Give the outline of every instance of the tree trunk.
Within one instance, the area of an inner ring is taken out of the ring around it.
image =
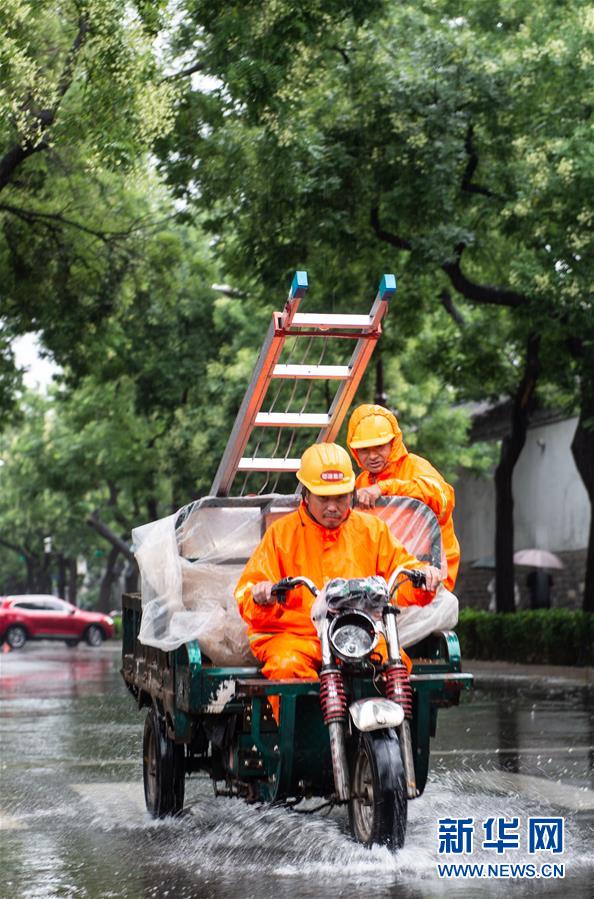
[[[384,374],[382,354],[376,349],[376,357],[375,372],[376,376],[375,395],[374,402],[379,405],[386,406],[387,404],[387,396],[385,392],[384,381]]]
[[[37,592],[37,588],[36,567],[33,559],[26,555],[25,560],[27,575],[27,592],[32,593]]]
[[[495,579],[497,612],[515,612],[514,592],[515,588],[513,557],[514,547],[514,525],[513,514],[514,506],[512,482],[514,468],[524,446],[531,407],[539,371],[539,336],[532,334],[528,340],[526,354],[524,373],[513,401],[510,432],[502,440],[500,460],[495,473],[496,506],[495,521],[495,556],[496,566]]]
[[[57,557],[58,570],[57,579],[57,588],[58,596],[62,598],[66,598],[67,567],[67,560],[63,553],[59,553]]]
[[[112,591],[114,585],[120,577],[122,571],[123,563],[119,558],[120,554],[119,548],[113,546],[108,555],[106,568],[101,582],[98,606],[98,610],[107,613],[113,608]]]
[[[27,572],[27,592],[34,594],[39,593],[51,593],[52,586],[49,554],[44,554],[41,556],[36,556],[29,553],[25,556],[25,561]]]
[[[68,579],[67,598],[70,603],[77,606],[78,573],[77,568],[77,557],[71,556],[68,560]]]
[[[582,406],[578,423],[571,446],[574,459],[590,500],[591,513],[588,546],[586,557],[586,568],[585,585],[583,599],[583,610],[589,612],[594,612],[594,395],[584,387],[582,393]],[[592,426],[586,428],[586,421]]]

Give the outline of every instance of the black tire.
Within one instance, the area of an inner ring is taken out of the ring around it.
[[[97,648],[101,645],[104,639],[104,633],[102,629],[99,625],[92,624],[86,629],[85,637],[87,644],[92,647]]]
[[[404,771],[398,738],[394,730],[379,730],[356,734],[352,749],[350,770],[352,798],[349,803],[349,819],[353,838],[365,846],[384,845],[394,850],[401,848],[404,844],[407,824],[407,797]]]
[[[183,810],[185,786],[185,769],[184,746],[175,744],[167,735],[164,720],[153,707],[148,713],[145,722],[143,742],[143,773],[145,800],[147,809],[153,818],[162,818],[169,815],[179,815]]]
[[[14,650],[21,649],[27,641],[28,636],[25,628],[20,625],[12,625],[7,630],[4,637],[5,642]]]
[[[79,640],[76,638],[69,638],[71,639],[66,639],[65,643],[69,648],[73,648],[79,645]]]

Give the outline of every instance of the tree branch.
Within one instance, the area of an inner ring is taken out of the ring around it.
[[[462,254],[466,246],[461,243],[456,246],[453,260],[442,263],[441,268],[449,278],[454,288],[466,298],[485,305],[496,305],[517,308],[528,304],[528,298],[524,295],[514,291],[489,285],[477,284],[469,279],[462,271],[460,264]],[[413,250],[411,242],[399,236],[383,230],[380,224],[378,207],[374,206],[371,210],[370,217],[371,226],[379,240],[399,249],[408,250]]]
[[[248,294],[244,291],[226,284],[212,283],[211,289],[230,298],[243,299],[247,298]]]
[[[31,111],[31,115],[40,122],[42,132],[47,130],[54,122],[62,100],[72,83],[77,58],[86,39],[89,29],[89,22],[85,16],[80,16],[78,24],[78,30],[74,40],[67,54],[57,88],[57,98],[54,106],[49,109]],[[34,144],[27,141],[17,143],[7,151],[0,160],[0,191],[9,183],[18,167],[31,155],[46,150],[49,145],[46,141],[40,140]]]
[[[103,522],[99,518],[98,514],[95,510],[87,516],[86,523],[94,529],[116,549],[125,556],[128,561],[135,563],[135,557],[133,553],[125,542]]]
[[[440,299],[442,306],[460,328],[466,327],[466,319],[454,303],[450,293],[446,290],[442,290],[440,294]]]
[[[204,63],[195,63],[187,68],[177,72],[167,75],[163,77],[162,82],[174,80],[192,75],[193,74],[204,70]]]
[[[474,132],[474,126],[470,124],[467,130],[465,140],[465,147],[468,159],[466,167],[463,174],[461,187],[463,191],[479,194],[489,197],[493,197],[497,196],[493,192],[486,188],[472,183],[472,178],[478,166],[478,155],[475,149],[473,140]]]
[[[337,45],[331,45],[330,49],[340,54],[346,65],[350,64],[350,58],[345,48],[341,47]]]
[[[4,203],[0,203],[0,210],[11,214],[30,224],[37,222],[44,224],[54,223],[74,228],[82,232],[97,238],[105,243],[109,243],[114,240],[120,240],[130,236],[134,229],[132,228],[126,231],[116,232],[106,232],[91,228],[73,220],[65,217],[58,213],[48,213],[16,207],[11,204]]]
[[[371,226],[379,240],[384,242],[399,249],[408,250],[412,250],[412,245],[409,241],[402,238],[389,232],[384,231],[380,226],[378,205],[371,208],[370,219]]]
[[[147,231],[151,228],[156,228],[176,217],[172,215],[155,222],[150,222],[150,226],[141,221],[132,223],[128,229],[120,231],[106,231],[92,228],[74,220],[66,217],[59,213],[47,213],[15,206],[8,203],[0,203],[0,210],[13,215],[30,224],[40,223],[49,228],[54,224],[70,227],[96,238],[109,246],[114,242],[125,240],[135,233],[141,231]]]
[[[477,284],[466,277],[460,266],[461,256],[465,248],[465,244],[459,244],[455,250],[455,257],[453,261],[444,262],[441,267],[449,278],[454,288],[466,298],[482,304],[503,306],[517,308],[527,304],[528,298],[524,295],[508,289],[485,285]]]
[[[28,558],[33,558],[32,554],[23,547],[12,543],[8,541],[3,538],[0,538],[0,545],[1,545],[15,552]]]

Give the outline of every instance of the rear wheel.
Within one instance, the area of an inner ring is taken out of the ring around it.
[[[90,625],[85,634],[86,641],[89,646],[97,648],[102,644],[104,637],[101,627],[97,625]]]
[[[5,640],[12,649],[21,649],[25,644],[27,640],[27,634],[24,628],[19,625],[13,625],[8,628],[5,634]]]
[[[351,787],[352,797],[349,803],[349,816],[352,834],[357,841],[367,846],[384,845],[392,849],[400,849],[404,844],[407,821],[406,783],[398,738],[393,730],[378,730],[365,733],[358,733],[351,757]]]
[[[178,745],[167,736],[164,718],[153,708],[147,715],[144,728],[143,747],[143,776],[146,807],[152,817],[157,818],[180,814],[183,809],[185,785],[184,745]]]
[[[65,643],[69,648],[73,648],[77,646],[79,642],[79,640],[75,638],[68,638],[70,639],[66,639]]]

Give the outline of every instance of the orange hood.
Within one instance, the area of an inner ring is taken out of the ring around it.
[[[402,434],[396,418],[393,413],[381,405],[369,404],[363,404],[355,409],[350,418],[348,426],[347,439],[347,443],[349,450],[355,459],[360,468],[362,466],[357,451],[351,445],[354,439],[354,435],[358,427],[365,418],[379,416],[385,418],[394,436],[389,458],[387,464],[396,462],[403,457],[408,455],[408,451],[402,440]]]

